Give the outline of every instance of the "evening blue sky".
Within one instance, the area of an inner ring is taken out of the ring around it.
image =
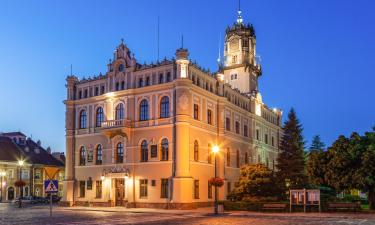
[[[197,61],[200,65],[213,71],[217,71],[216,60],[218,56],[219,36],[223,42],[225,28],[236,20],[237,1],[233,0],[145,1],[4,1],[0,1],[0,131],[21,131],[57,151],[65,151],[65,107],[62,101],[66,98],[65,79],[70,72],[70,65],[73,64],[73,73],[79,77],[86,77],[106,72],[106,66],[122,37],[140,63],[155,61],[157,57],[157,17],[160,16],[160,57],[173,57],[176,49],[181,46],[181,35],[184,35],[184,47],[189,49],[191,59]],[[284,112],[284,117],[293,106],[303,125],[305,140],[310,141],[313,135],[319,134],[328,146],[341,134],[348,135],[353,131],[363,132],[375,125],[375,104],[374,97],[375,76],[374,72],[375,58],[375,1],[321,0],[310,1],[292,0],[285,1],[275,0],[242,0],[241,5],[244,21],[254,24],[257,36],[257,53],[261,56],[263,72],[259,85],[264,102],[271,107],[280,107]]]

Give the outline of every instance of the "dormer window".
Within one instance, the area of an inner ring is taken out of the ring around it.
[[[119,73],[120,72],[123,72],[125,68],[124,64],[120,64],[118,68]]]

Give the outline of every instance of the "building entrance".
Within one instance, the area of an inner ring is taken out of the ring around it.
[[[124,178],[116,178],[115,181],[115,205],[118,206],[122,206],[124,205],[123,201],[125,196],[125,185]]]

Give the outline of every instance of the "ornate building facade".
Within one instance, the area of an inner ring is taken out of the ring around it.
[[[245,25],[240,15],[233,26],[227,28],[224,46],[225,59],[216,73],[210,73],[190,61],[188,50],[183,48],[177,49],[175,58],[148,65],[140,65],[123,42],[117,48],[105,74],[92,78],[80,80],[72,75],[67,77],[66,122],[66,177],[63,201],[68,205],[86,205],[175,208],[189,208],[213,204],[214,189],[207,181],[214,176],[214,162],[216,156],[218,176],[225,179],[225,185],[219,188],[219,199],[225,199],[227,194],[231,192],[239,176],[239,169],[242,165],[250,163],[264,163],[272,169],[275,165],[281,131],[281,111],[277,109],[270,109],[263,103],[258,88],[258,79],[261,75],[261,68],[256,59],[255,44],[255,33],[252,25]],[[212,152],[212,146],[218,146],[220,150],[215,156]]]

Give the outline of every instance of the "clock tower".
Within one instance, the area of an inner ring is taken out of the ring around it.
[[[257,61],[256,54],[256,41],[255,30],[251,24],[244,24],[241,14],[241,10],[239,8],[237,20],[232,26],[226,29],[224,48],[224,61],[222,66],[221,64],[221,70],[224,75],[225,82],[230,84],[233,88],[238,89],[241,93],[248,94],[258,92],[258,78],[261,74],[261,69],[260,65]]]

